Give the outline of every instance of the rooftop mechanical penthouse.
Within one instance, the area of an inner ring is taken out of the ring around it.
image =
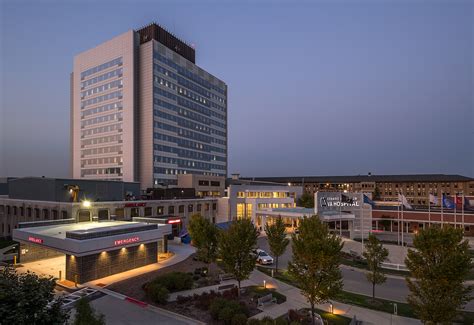
[[[140,182],[142,189],[160,185],[176,185],[178,174],[193,174],[227,176],[227,85],[195,64],[195,49],[154,23],[140,29],[129,31],[75,56],[73,71],[71,75],[71,108],[72,178],[119,180]]]

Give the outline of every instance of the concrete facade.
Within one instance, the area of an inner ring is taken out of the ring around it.
[[[196,174],[180,174],[177,179],[178,181],[178,188],[194,188],[197,196],[200,197],[223,197],[225,194],[225,178],[221,176],[198,175]]]

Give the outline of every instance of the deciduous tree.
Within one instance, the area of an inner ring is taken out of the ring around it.
[[[315,305],[327,302],[338,294],[343,287],[342,276],[339,268],[340,254],[343,244],[340,238],[336,235],[330,233],[326,225],[320,221],[319,216],[312,216],[301,221],[299,229],[299,234],[292,234],[292,243],[293,253],[292,260],[289,264],[289,273],[296,282],[311,306],[312,321],[314,325]]]
[[[218,230],[214,224],[213,224],[207,219],[203,217],[199,214],[194,214],[191,218],[189,222],[188,230],[190,234],[192,240],[192,244],[197,248],[197,254],[199,258],[207,263],[209,271],[210,272],[211,263],[215,261],[217,253]]]
[[[381,284],[386,281],[386,277],[382,270],[381,264],[387,260],[389,252],[377,238],[371,233],[368,238],[365,244],[365,249],[362,255],[363,255],[366,260],[368,265],[369,273],[366,274],[368,281],[372,283],[372,298],[375,299],[375,287],[377,284]]]
[[[14,269],[6,267],[0,273],[0,324],[65,324],[68,318],[68,313],[61,308],[63,301],[59,298],[54,300],[54,292],[55,282],[54,278],[39,277],[39,276],[31,272],[19,274]]]
[[[276,222],[270,225],[267,222],[265,225],[265,230],[267,238],[271,253],[275,256],[276,260],[275,269],[278,273],[278,268],[279,256],[283,255],[289,243],[289,239],[287,238],[285,233],[286,229],[285,225],[281,217],[276,218]]]
[[[451,323],[456,316],[458,310],[471,299],[470,295],[471,287],[463,283],[472,266],[469,248],[468,240],[463,240],[463,230],[447,227],[443,228],[430,228],[422,230],[414,237],[413,245],[415,249],[410,249],[405,262],[410,272],[411,277],[406,278],[410,292],[407,299],[420,319],[426,324]]]
[[[297,202],[299,206],[307,208],[314,208],[314,195],[309,194],[311,193],[304,192],[303,193]]]
[[[74,321],[74,325],[105,325],[105,316],[102,314],[97,314],[94,310],[90,305],[88,298],[83,297],[77,301],[76,306],[76,312]]]
[[[256,256],[252,255],[252,251],[256,248],[258,235],[258,231],[249,219],[240,219],[233,222],[227,231],[222,231],[219,240],[219,255],[221,258],[226,272],[233,274],[238,282],[239,289],[240,289],[242,280],[247,279],[255,267]]]

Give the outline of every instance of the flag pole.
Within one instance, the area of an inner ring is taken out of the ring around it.
[[[404,197],[403,192],[402,190],[402,196],[401,213],[402,230],[401,235],[401,245],[404,246],[404,214],[404,205],[403,201]]]
[[[457,226],[457,216],[456,212],[457,204],[457,193],[455,193],[454,196],[454,227],[456,230]]]
[[[445,227],[444,226],[444,220],[443,209],[444,203],[443,198],[444,200],[444,195],[442,191],[441,193],[441,202],[440,200],[441,204],[441,228]]]
[[[397,210],[397,245],[400,245],[400,201],[400,197],[398,194],[397,201],[398,199]]]
[[[340,224],[339,222],[340,229],[339,234],[340,232],[340,237],[342,237],[342,217],[341,212],[342,214],[341,210],[342,202],[342,192],[340,192],[340,197],[339,212],[339,216]]]
[[[362,245],[362,252],[364,252],[364,236],[363,232],[364,228],[364,222],[363,207],[363,192],[362,194],[362,202],[360,204],[361,220],[361,227],[362,241],[361,239]]]
[[[431,213],[430,209],[431,203],[431,194],[430,192],[428,198],[428,202],[429,218],[429,226],[431,229]]]
[[[464,192],[461,192],[462,198],[461,209],[462,207],[462,221],[463,237],[464,235],[465,230],[464,219],[464,205],[465,203]]]

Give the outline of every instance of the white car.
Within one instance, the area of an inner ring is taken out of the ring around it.
[[[262,265],[269,265],[273,264],[273,258],[269,255],[263,250],[259,249],[258,248],[255,252],[255,254],[257,257],[257,263],[261,264]]]

